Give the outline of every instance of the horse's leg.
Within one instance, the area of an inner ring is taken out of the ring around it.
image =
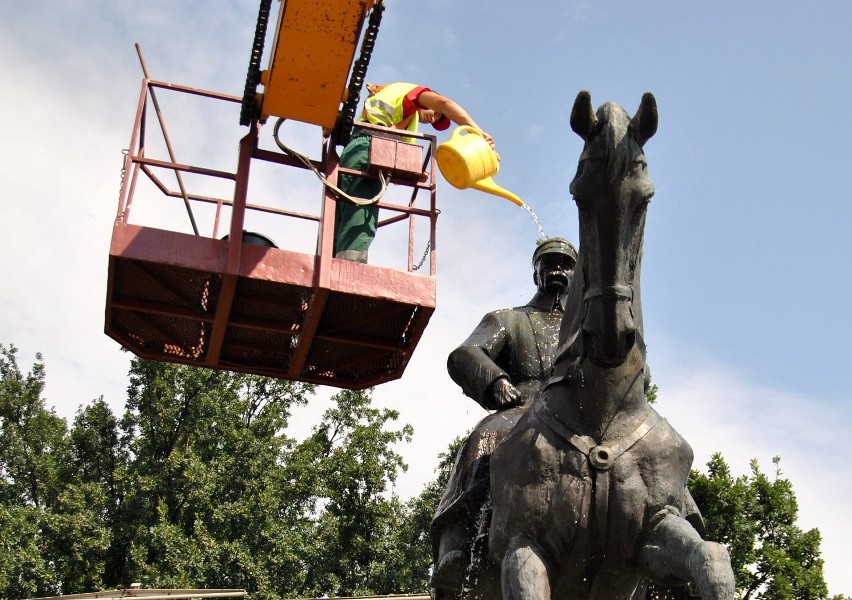
[[[510,547],[503,558],[501,573],[502,595],[503,600],[551,600],[551,590],[549,574],[544,560],[538,547],[529,540],[522,538],[517,540]]]
[[[639,567],[642,573],[654,580],[666,582],[693,582],[703,600],[730,600],[734,597],[735,583],[729,555],[725,547],[720,544],[703,540],[692,526],[686,520],[672,512],[664,511],[656,519],[639,552]]]

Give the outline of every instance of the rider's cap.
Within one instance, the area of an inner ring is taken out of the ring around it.
[[[573,245],[566,239],[559,237],[554,237],[543,240],[535,249],[532,260],[534,265],[542,255],[555,253],[565,255],[569,257],[576,263],[577,253]]]

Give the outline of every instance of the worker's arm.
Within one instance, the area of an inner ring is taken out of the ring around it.
[[[494,141],[492,137],[479,127],[473,119],[462,106],[449,98],[430,90],[421,93],[417,98],[416,103],[422,107],[436,111],[446,116],[452,121],[458,125],[466,125],[474,128],[481,133],[492,148],[494,148]]]

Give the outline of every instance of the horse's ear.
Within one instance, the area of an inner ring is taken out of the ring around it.
[[[570,117],[570,123],[572,130],[585,140],[589,139],[591,133],[597,122],[592,106],[590,93],[586,90],[582,90],[578,94],[573,106]]]
[[[630,123],[630,129],[634,138],[641,147],[656,133],[658,122],[658,117],[656,100],[652,93],[647,92],[643,95],[639,108]]]

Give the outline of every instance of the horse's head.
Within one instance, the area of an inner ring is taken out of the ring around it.
[[[597,366],[609,368],[621,365],[636,342],[637,330],[641,332],[641,314],[639,302],[639,276],[646,209],[654,191],[642,148],[645,142],[656,133],[657,123],[656,101],[651,93],[644,94],[638,112],[631,118],[623,108],[613,103],[605,103],[594,113],[589,92],[581,91],[573,106],[570,122],[572,129],[585,140],[576,175],[570,185],[579,213],[580,252],[575,277],[582,287],[582,303],[576,335],[581,335],[584,352]]]

